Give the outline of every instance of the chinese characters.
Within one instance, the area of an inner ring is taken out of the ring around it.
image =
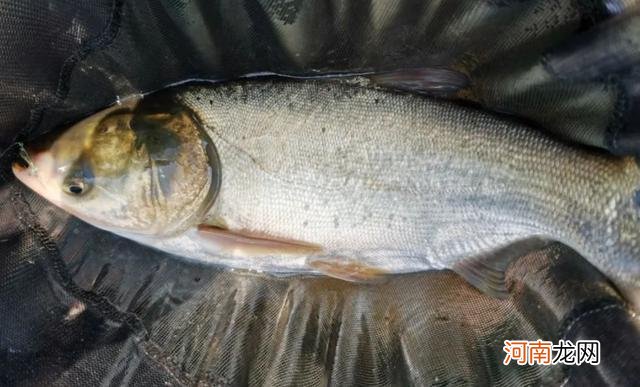
[[[535,341],[515,340],[505,340],[503,349],[506,355],[502,364],[507,365],[513,361],[520,365],[532,365],[536,364],[543,365],[553,365],[557,364],[574,365],[588,364],[595,365],[599,364],[600,360],[600,342],[596,340],[578,340],[575,344],[569,340],[560,340],[558,344],[554,344],[550,341],[544,341],[539,339]]]

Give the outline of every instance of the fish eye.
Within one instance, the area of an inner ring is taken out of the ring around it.
[[[85,183],[81,180],[74,180],[69,182],[66,186],[66,191],[71,194],[78,196],[83,194],[86,190]]]
[[[91,170],[86,162],[83,162],[71,169],[71,173],[65,178],[63,190],[67,193],[74,196],[80,196],[86,194],[91,188],[93,180],[93,175]]]

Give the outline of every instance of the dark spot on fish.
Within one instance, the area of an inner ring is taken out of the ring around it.
[[[210,105],[213,105],[213,100],[209,100]]]
[[[593,234],[593,226],[591,222],[585,221],[583,222],[578,222],[578,230],[581,236],[588,238],[590,238]]]
[[[329,85],[327,88],[327,91],[331,91],[331,87]]]
[[[200,95],[199,97],[198,95],[196,98],[197,101],[200,101],[201,99]]]
[[[308,221],[306,219],[305,222],[304,220],[302,224],[304,228],[305,227],[308,225]]]
[[[195,282],[199,282],[201,280],[200,277],[195,277],[194,280]]]
[[[446,316],[436,315],[435,318],[436,321],[441,321],[445,322],[449,321],[449,318]]]
[[[291,102],[288,104],[288,108],[292,110],[294,106],[293,102]]]
[[[246,136],[243,135],[242,138],[242,140],[246,140]]]
[[[337,216],[335,216],[334,219],[334,227],[337,228],[339,227],[339,221]]]
[[[326,128],[324,127],[323,126],[321,130],[323,134],[324,133],[326,132]]]
[[[378,104],[380,102],[378,98],[375,98],[374,101],[375,104]]]

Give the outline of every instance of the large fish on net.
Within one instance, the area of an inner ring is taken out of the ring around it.
[[[56,205],[91,224],[139,242],[180,256],[274,274],[321,273],[348,280],[367,281],[389,274],[448,268],[456,271],[480,289],[497,296],[504,295],[504,268],[513,254],[555,239],[573,248],[612,279],[623,285],[636,285],[640,279],[640,168],[633,157],[616,157],[599,150],[564,143],[519,122],[451,102],[341,82],[250,80],[236,83],[181,86],[106,109],[82,121],[61,134],[28,148],[29,167],[16,162],[13,173],[25,184]]]

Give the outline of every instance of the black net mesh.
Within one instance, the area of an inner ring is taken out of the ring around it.
[[[520,258],[508,270],[510,297],[504,301],[487,297],[447,270],[400,276],[379,285],[353,284],[325,278],[273,278],[232,272],[166,255],[93,228],[52,207],[17,183],[8,169],[17,152],[13,144],[74,121],[125,96],[145,92],[188,79],[227,79],[247,74],[269,72],[299,76],[316,76],[430,67],[453,69],[469,77],[469,86],[448,97],[516,116],[564,137],[620,153],[638,151],[638,74],[634,65],[640,62],[640,23],[634,1],[421,1],[369,2],[281,0],[213,1],[0,1],[0,153],[0,385],[120,385],[532,385],[639,384],[638,318],[608,281],[571,250],[558,244]],[[502,365],[504,339],[589,339],[602,341],[601,365],[575,367]]]

